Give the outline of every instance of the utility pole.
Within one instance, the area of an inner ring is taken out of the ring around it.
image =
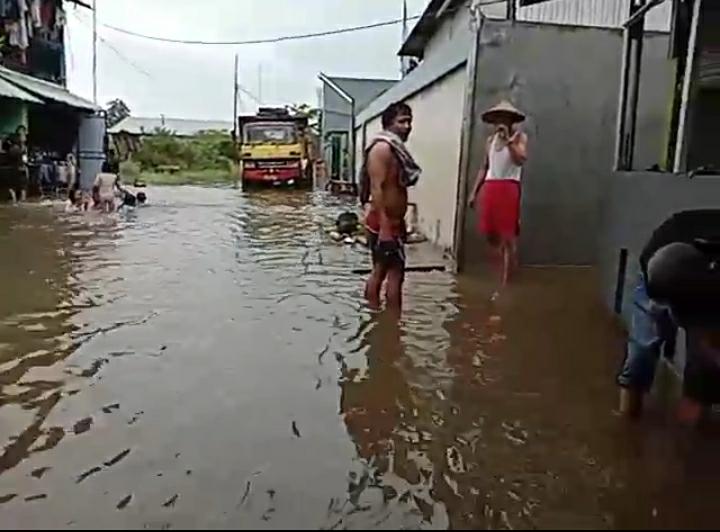
[[[263,75],[263,70],[262,63],[258,64],[258,98],[259,102],[258,103],[259,105],[263,105],[263,81],[262,77]]]
[[[402,38],[401,47],[407,39],[408,35],[408,15],[407,0],[403,0],[402,33]],[[401,78],[404,78],[408,74],[409,68],[409,59],[404,56],[400,58]]]
[[[237,141],[238,131],[238,109],[239,101],[238,103],[239,91],[239,76],[238,72],[239,66],[239,56],[236,52],[234,59],[234,82],[233,115],[233,135],[235,140]]]
[[[92,10],[93,12],[92,24],[93,38],[93,62],[92,66],[93,74],[93,101],[97,106],[98,100],[98,83],[97,79],[98,61],[98,47],[97,18],[97,0],[93,0]]]
[[[236,52],[234,59],[234,73],[233,124],[233,152],[235,160],[235,168],[236,176],[239,180],[241,171],[240,169],[241,165],[239,148],[240,146],[240,138],[238,110],[239,104],[239,56]]]

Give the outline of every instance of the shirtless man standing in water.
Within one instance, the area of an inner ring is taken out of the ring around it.
[[[366,155],[365,168],[369,186],[370,203],[366,207],[366,217],[365,222],[369,235],[369,244],[372,254],[373,270],[366,284],[365,295],[371,307],[379,309],[382,286],[386,282],[387,307],[391,310],[400,312],[402,303],[402,289],[405,273],[405,258],[404,243],[406,236],[405,216],[408,205],[408,186],[412,186],[419,176],[419,168],[415,171],[414,163],[404,144],[409,137],[412,127],[412,110],[404,103],[395,103],[388,107],[382,115],[383,132],[376,138]]]

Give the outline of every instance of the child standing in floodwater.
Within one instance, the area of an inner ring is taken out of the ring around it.
[[[118,188],[118,175],[110,172],[110,165],[107,161],[103,163],[102,172],[97,175],[94,182],[94,188],[97,187],[96,207],[105,212],[113,212],[115,208],[116,189]]]

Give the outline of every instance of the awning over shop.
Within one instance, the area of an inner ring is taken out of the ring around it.
[[[93,111],[101,109],[91,102],[73,94],[63,87],[47,81],[37,79],[33,77],[13,71],[0,66],[0,90],[6,83],[25,93],[30,93],[31,97],[39,98],[42,102],[59,103],[82,110]]]
[[[0,97],[15,99],[30,103],[39,104],[45,103],[31,94],[23,90],[2,78],[0,78]]]

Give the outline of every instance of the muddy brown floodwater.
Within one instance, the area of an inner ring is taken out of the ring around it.
[[[713,434],[683,435],[659,407],[645,422],[632,427],[613,416],[614,377],[623,338],[597,301],[591,270],[529,270],[496,302],[490,303],[491,284],[441,273],[410,275],[402,322],[369,312],[361,303],[361,280],[349,271],[368,262],[364,252],[329,242],[323,232],[343,203],[323,194],[270,191],[245,194],[235,189],[184,188],[150,189],[151,206],[114,217],[71,217],[41,206],[0,206],[0,527],[263,528],[525,528],[716,527],[720,438]]]

